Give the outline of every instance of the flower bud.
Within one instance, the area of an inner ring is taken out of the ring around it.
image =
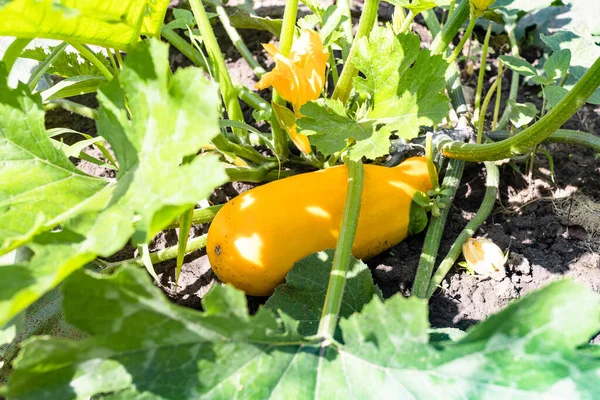
[[[496,0],[470,0],[471,4],[472,10],[476,11],[479,15],[486,11],[495,1]]]
[[[469,269],[480,275],[487,276],[495,275],[499,272],[503,272],[505,262],[507,258],[500,248],[491,240],[486,238],[469,238],[464,244],[462,248],[463,255],[467,263]]]

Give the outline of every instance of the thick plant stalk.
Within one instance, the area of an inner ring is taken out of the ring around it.
[[[361,205],[361,201],[364,176],[364,170],[362,162],[355,162],[348,159],[346,163],[348,174],[348,187],[343,215],[338,239],[333,260],[333,264],[325,300],[318,330],[317,336],[327,340],[332,340],[337,324],[346,282],[346,274],[349,268],[352,255],[352,249],[356,232]]]
[[[450,49],[441,45],[445,42],[440,38],[447,37],[454,37],[460,27],[469,14],[468,3],[467,6],[461,5],[459,11],[455,17],[451,18],[452,23],[448,23],[442,28],[433,10],[428,10],[422,13],[428,28],[438,43],[434,48],[432,45],[432,54],[434,55],[443,52],[450,53]],[[451,63],[448,68],[445,75],[446,79],[446,88],[456,113],[459,118],[468,114],[468,110],[462,87],[460,81],[459,72],[456,63]]]
[[[440,35],[436,36],[434,41],[431,46],[431,50],[432,54],[440,54],[444,53],[456,35],[463,24],[469,16],[470,11],[469,0],[462,0],[452,13],[442,30]],[[430,10],[425,13],[434,13]],[[427,18],[426,21],[431,20],[431,18]],[[431,29],[428,22],[427,22],[429,29]],[[439,21],[437,25],[439,26]]]
[[[353,85],[353,79],[358,72],[351,61],[354,55],[358,50],[357,42],[361,38],[369,35],[377,19],[379,0],[366,0],[360,20],[357,33],[352,45],[348,58],[345,62],[343,69],[333,93],[332,98],[340,100],[343,102],[347,101],[351,92]]]
[[[202,0],[190,0],[189,2],[210,59],[213,65],[226,108],[229,119],[241,122],[245,122],[237,96],[237,93],[232,82],[229,74],[222,54],[211,25],[203,5]],[[248,142],[247,131],[235,128],[233,130],[234,134],[239,141],[244,144]]]
[[[457,46],[454,50],[451,56],[449,57],[448,62],[450,63],[454,62],[462,50],[464,46],[464,45],[471,35],[475,25],[477,18],[472,16],[469,22],[469,24],[461,40]]]
[[[438,268],[431,280],[427,289],[426,298],[430,298],[446,276],[450,269],[461,254],[462,246],[468,238],[471,238],[479,227],[486,221],[494,206],[497,194],[499,181],[499,174],[498,167],[492,162],[486,162],[485,165],[487,170],[486,185],[486,191],[481,205],[475,216],[467,225],[459,235],[453,244],[448,253]]]
[[[536,123],[514,136],[503,141],[490,144],[468,144],[447,140],[440,143],[439,147],[442,154],[447,157],[469,161],[493,161],[507,158],[527,152],[535,145],[540,143],[561,127],[585,102],[600,84],[600,59],[598,59],[575,85],[572,89],[558,104]]]
[[[224,135],[220,134],[211,140],[212,142],[217,149],[223,152],[228,153],[233,153],[238,156],[246,159],[250,161],[259,165],[264,163],[273,161],[273,158],[266,157],[261,154],[252,147],[248,147],[234,143],[230,142]]]
[[[443,189],[450,189],[451,193],[446,198],[449,200],[446,207],[440,210],[440,215],[437,217],[432,216],[430,220],[414,283],[413,284],[411,295],[421,298],[426,298],[428,289],[440,243],[451,204],[458,188],[464,167],[464,163],[459,160],[451,160],[448,167],[442,186]]]
[[[599,136],[584,132],[575,130],[559,129],[546,138],[543,143],[552,142],[570,144],[587,147],[595,151],[600,152],[600,136]],[[504,130],[502,131],[494,131],[487,134],[488,137],[493,140],[504,140],[510,137],[509,131]]]
[[[225,169],[230,181],[256,182],[256,183],[275,180],[295,175],[298,172],[291,170],[278,170],[279,164],[277,163],[266,163],[258,167],[249,167],[227,168]]]

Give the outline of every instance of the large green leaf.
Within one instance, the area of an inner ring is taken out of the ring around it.
[[[286,283],[279,286],[264,306],[275,312],[281,311],[299,321],[298,332],[303,335],[308,336],[316,334],[324,303],[334,254],[333,249],[313,254],[297,262],[286,278]],[[362,261],[352,258],[350,267],[347,276],[345,291],[340,312],[340,317],[348,317],[354,313],[360,311],[376,294],[381,295],[373,282],[372,277],[368,268]]]
[[[140,33],[153,36],[158,35],[168,4],[168,0],[131,0],[113,1],[91,0],[5,0],[0,3],[0,35],[11,36],[22,38],[50,38],[94,44],[121,49],[127,49],[139,41]]]
[[[350,148],[350,156],[355,160],[365,157],[372,159],[388,154],[390,145],[389,138],[392,133],[407,140],[417,136],[421,126],[432,126],[442,121],[449,111],[448,99],[444,93],[445,85],[444,74],[449,64],[440,56],[431,56],[428,50],[420,50],[418,37],[412,34],[395,35],[391,28],[375,27],[369,37],[359,39],[357,51],[353,60],[354,66],[364,75],[354,78],[354,88],[363,101],[362,106],[350,114],[339,101],[309,102],[300,109],[303,117],[298,120],[298,127],[302,130],[314,131],[309,140],[322,154],[327,155],[342,150],[348,145],[349,138],[357,144]]]
[[[64,290],[66,319],[91,337],[79,342],[43,337],[28,341],[14,366],[14,372],[5,391],[10,399],[83,398],[104,392],[107,398],[167,398],[186,399],[209,398],[281,398],[292,395],[297,399],[328,398],[423,398],[594,398],[600,379],[600,353],[586,349],[578,350],[600,328],[600,305],[598,295],[571,281],[556,282],[513,303],[503,311],[476,326],[456,341],[430,338],[426,301],[396,295],[384,303],[376,296],[357,313],[339,321],[343,342],[310,342],[295,333],[297,323],[284,313],[278,321],[270,311],[262,309],[253,317],[248,316],[243,293],[229,287],[215,287],[204,299],[202,313],[172,305],[151,283],[145,272],[133,266],[108,277],[80,271],[67,280]],[[307,279],[306,290],[315,290],[316,286]]]
[[[168,63],[168,45],[153,40],[130,53],[119,77],[99,92],[100,107],[97,131],[110,142],[120,166],[117,183],[98,193],[100,208],[93,213],[82,214],[64,223],[61,231],[39,234],[29,245],[35,253],[30,262],[18,265],[0,266],[0,326],[63,280],[70,274],[97,256],[109,256],[123,247],[133,234],[135,243],[144,243],[150,240],[156,232],[168,224],[181,212],[210,195],[213,189],[228,179],[216,157],[197,157],[191,163],[181,164],[184,157],[195,154],[219,132],[218,95],[216,85],[209,82],[200,70],[194,68],[178,70],[171,78]],[[131,114],[131,119],[125,106],[125,97]]]
[[[44,128],[44,113],[40,97],[31,95],[27,85],[21,83],[15,90],[8,87],[6,70],[0,63],[0,221],[0,255],[31,239],[36,233],[59,224],[72,213],[74,207],[79,206],[106,185],[107,181],[84,174],[76,168],[60,150],[55,149]]]

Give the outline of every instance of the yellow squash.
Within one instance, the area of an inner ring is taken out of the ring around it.
[[[214,272],[224,283],[229,283],[251,295],[260,296],[270,295],[298,260],[318,251],[335,248],[342,217],[347,189],[347,170],[344,165],[323,170],[294,176],[257,187],[231,200],[218,212],[208,232],[207,253]],[[393,168],[370,165],[364,165],[364,181],[361,210],[352,254],[358,259],[368,259],[397,244],[409,235],[411,201],[417,191],[427,192],[431,187],[425,157],[414,157]]]

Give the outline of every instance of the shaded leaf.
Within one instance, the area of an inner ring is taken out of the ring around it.
[[[104,78],[101,72],[90,62],[79,55],[73,48],[69,46],[66,51],[64,51],[52,61],[46,73],[61,76],[66,78],[78,76],[94,76],[100,78]],[[42,62],[48,58],[54,49],[54,46],[40,46],[24,50],[20,57],[36,60]],[[112,67],[103,53],[92,51],[97,59],[110,71]]]
[[[508,101],[511,105],[509,116],[510,121],[515,127],[519,128],[530,123],[534,119],[538,113],[538,111],[535,104],[527,102],[528,103],[517,103],[511,100]]]
[[[287,276],[284,284],[278,286],[265,305],[266,308],[276,312],[281,311],[299,322],[298,332],[305,336],[315,335],[317,331],[325,299],[334,253],[333,249],[313,254],[297,262]],[[348,271],[346,285],[340,312],[340,317],[348,317],[355,312],[359,312],[379,292],[373,282],[369,269],[362,261],[353,258]]]
[[[518,57],[511,56],[505,55],[498,57],[503,63],[507,67],[521,75],[528,77],[533,76],[538,76],[537,72],[534,67],[530,63],[523,59]]]

